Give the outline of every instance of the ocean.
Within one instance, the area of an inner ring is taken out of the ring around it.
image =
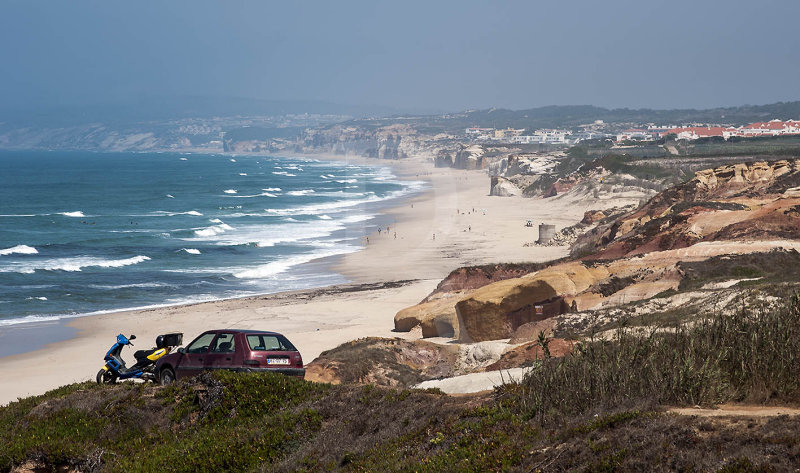
[[[0,151],[0,304],[0,328],[28,322],[51,321],[85,314],[229,298],[330,285],[348,281],[325,264],[311,261],[359,250],[363,237],[377,225],[386,225],[378,211],[401,198],[422,190],[422,182],[399,180],[388,167],[359,165],[302,158],[161,153],[105,153],[46,151]]]

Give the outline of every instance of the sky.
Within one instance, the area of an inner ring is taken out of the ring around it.
[[[0,108],[10,109],[109,104],[144,97],[185,96],[279,100],[317,100],[341,104],[390,106],[400,110],[459,110],[496,107],[520,109],[549,105],[594,105],[613,108],[704,108],[800,100],[800,38],[795,27],[800,13],[800,1],[681,0],[441,1],[340,1],[71,0],[0,0]]]

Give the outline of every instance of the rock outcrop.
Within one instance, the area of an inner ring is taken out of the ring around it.
[[[695,178],[683,184],[661,192],[640,208],[586,233],[577,240],[570,253],[576,257],[591,255],[592,259],[611,259],[657,251],[689,247],[701,241],[737,240],[749,238],[760,240],[775,238],[792,238],[800,233],[800,219],[786,218],[800,201],[794,190],[800,183],[800,164],[796,161],[781,160],[772,162],[741,163],[698,172]]]
[[[545,337],[552,338],[556,324],[556,318],[549,318],[544,320],[529,323],[521,325],[514,333],[508,343],[511,344],[518,344],[525,343],[537,340],[541,332]]]
[[[456,153],[453,162],[453,167],[460,169],[470,170],[483,169],[484,167],[484,158],[485,149],[479,145],[471,145],[463,148]]]
[[[394,318],[395,331],[407,332],[419,325],[425,338],[434,337],[446,337],[459,338],[459,325],[454,306],[457,297],[447,297],[433,300],[403,309],[396,314]]]
[[[457,303],[456,308],[460,330],[460,339],[464,341],[478,341],[495,339],[510,338],[519,327],[527,323],[544,319],[548,314],[537,314],[536,306],[556,300],[562,301],[558,313],[563,313],[568,311],[574,297],[609,277],[609,272],[606,266],[587,267],[579,263],[563,263],[523,277],[502,281],[485,286],[472,292]]]
[[[548,188],[541,197],[547,198],[556,196],[567,192],[573,188],[579,181],[575,178],[571,178],[567,179],[559,179]]]
[[[522,194],[522,190],[509,180],[498,176],[492,176],[490,182],[490,195],[503,197],[518,196]]]
[[[515,368],[532,366],[547,357],[541,345],[537,342],[529,342],[504,352],[499,360],[485,367],[485,371],[504,370]],[[547,341],[547,346],[550,358],[556,358],[562,357],[572,352],[575,342],[558,338],[552,338]]]
[[[394,318],[395,331],[408,332],[417,326],[421,326],[423,337],[448,337],[459,338],[459,326],[454,304],[469,291],[499,281],[519,277],[544,268],[555,263],[551,263],[501,264],[459,268],[453,271],[444,279],[440,282],[436,289],[419,304],[399,311]]]
[[[436,344],[425,341],[409,341],[396,338],[392,339],[369,337],[345,343],[331,350],[326,351],[306,366],[306,380],[336,384],[343,383],[372,383],[385,386],[400,387],[409,387],[426,380],[455,375],[455,368],[459,361],[460,351],[457,346]]]
[[[564,261],[557,260],[543,263],[500,263],[478,266],[464,267],[454,270],[438,284],[436,289],[431,294],[425,298],[424,302],[447,296],[453,293],[460,293],[487,285],[498,281],[520,277],[555,265]]]
[[[581,221],[582,224],[589,225],[596,223],[600,221],[606,217],[606,215],[603,211],[597,210],[591,210],[585,212],[582,220]]]
[[[540,280],[532,280],[522,281],[514,279],[491,284],[475,291],[469,296],[459,301],[455,306],[461,331],[460,341],[472,342],[508,338],[520,326],[538,319],[534,308],[536,304],[541,304],[559,296],[558,292],[547,282]]]

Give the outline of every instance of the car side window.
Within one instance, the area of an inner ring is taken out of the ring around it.
[[[235,345],[234,334],[228,333],[223,333],[218,335],[212,347],[211,352],[216,353],[230,353],[235,351]]]
[[[207,352],[210,345],[216,333],[207,333],[200,336],[187,347],[186,352],[189,353],[203,353]]]

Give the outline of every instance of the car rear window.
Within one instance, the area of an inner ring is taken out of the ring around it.
[[[247,336],[247,341],[249,346],[252,351],[296,351],[296,349],[285,337],[278,335],[272,335],[252,334]]]

